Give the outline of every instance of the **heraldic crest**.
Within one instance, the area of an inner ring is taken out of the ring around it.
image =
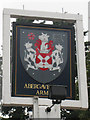
[[[43,71],[47,71],[47,70],[51,71],[55,71],[55,70],[59,72],[61,71],[60,63],[61,65],[63,62],[63,46],[59,44],[53,45],[53,41],[52,40],[48,40],[49,36],[50,37],[49,35],[45,33],[41,33],[38,37],[38,40],[36,40],[35,45],[34,43],[33,45],[31,41],[35,39],[33,38],[36,36],[32,33],[28,34],[29,39],[32,40],[30,41],[29,41],[24,44],[25,49],[24,50],[24,60],[27,64],[26,68],[27,72],[29,69],[37,70],[39,69]]]

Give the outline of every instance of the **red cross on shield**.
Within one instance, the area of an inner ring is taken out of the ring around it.
[[[48,55],[50,54],[46,53],[38,53],[38,55],[36,57],[36,63],[39,68],[44,71],[51,67],[52,65],[52,57]]]

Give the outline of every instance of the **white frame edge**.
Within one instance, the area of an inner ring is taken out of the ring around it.
[[[82,16],[80,15],[69,14],[65,14],[49,12],[31,11],[22,10],[8,9],[4,9],[3,16],[3,78],[2,95],[2,104],[5,105],[33,105],[33,98],[17,97],[11,97],[11,93],[10,76],[10,31],[9,33],[10,27],[10,17],[13,16],[22,16],[40,19],[40,18],[45,19],[52,19],[61,20],[59,19],[68,20],[75,20],[76,22],[76,31],[77,53],[78,70],[79,88],[79,100],[64,100],[61,105],[61,107],[65,108],[74,109],[79,108],[83,109],[87,109],[88,107],[88,100],[87,83],[86,71],[85,56],[84,44],[83,35],[83,31]],[[51,100],[40,98],[39,99],[39,105],[51,105]]]
[[[88,41],[90,41],[90,0],[88,3]]]

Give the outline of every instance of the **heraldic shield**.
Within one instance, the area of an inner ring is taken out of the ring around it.
[[[71,66],[72,68],[71,61],[71,30],[69,29],[62,29],[49,26],[40,26],[35,24],[35,25],[28,26],[26,25],[19,25],[15,23],[14,28],[15,26],[14,36],[13,36],[15,39],[13,43],[13,52],[14,50],[13,56],[14,60],[13,65],[13,76],[14,82],[16,86],[15,89],[19,89],[18,90],[21,94],[24,90],[28,92],[28,94],[35,94],[35,91],[38,87],[34,90],[34,88],[30,86],[38,84],[40,89],[40,85],[47,85],[51,84],[58,85],[65,85],[70,86],[68,91],[73,87],[70,87],[72,84],[71,79]],[[30,90],[24,88],[28,88],[31,87]],[[68,92],[68,97],[69,95],[70,97],[70,92]],[[22,91],[18,88],[20,88],[21,85]],[[34,93],[30,92],[33,91],[34,91]]]
[[[67,60],[67,50],[66,41],[62,39],[67,39],[67,33],[62,32],[57,30],[51,30],[53,31],[47,30],[42,30],[42,28],[37,30],[32,28],[27,30],[25,29],[21,29],[21,34],[22,34],[20,42],[20,56],[23,66],[28,74],[34,79],[39,82],[43,83],[47,83],[52,81],[60,75],[64,68]],[[23,51],[23,55],[22,53]]]

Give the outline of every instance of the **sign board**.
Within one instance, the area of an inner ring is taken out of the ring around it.
[[[73,94],[74,84],[73,69],[72,58],[74,64],[73,51],[74,46],[73,42],[74,42],[72,38],[72,29],[70,28],[61,28],[52,26],[48,26],[44,25],[45,26],[31,25],[19,25],[14,23],[13,36],[13,41],[14,39],[13,46],[13,80],[12,85],[13,83],[13,90],[12,96],[31,96],[48,97],[48,93],[49,85],[62,85],[67,86],[67,98],[72,98],[74,93]]]
[[[15,44],[15,52],[14,50],[15,58],[15,62],[14,60],[15,65],[13,69],[13,76],[11,76],[11,70],[12,71],[11,67],[12,61],[10,61],[10,18],[13,17],[22,17],[26,18],[27,17],[31,19],[38,19],[49,20],[53,21],[54,20],[58,21],[61,20],[69,21],[73,21],[75,22],[76,30],[76,42],[77,62],[78,73],[79,93],[79,100],[65,100],[61,103],[61,107],[66,108],[72,109],[80,108],[84,109],[88,108],[88,104],[87,83],[86,74],[85,55],[83,37],[83,30],[82,17],[81,15],[65,14],[49,12],[29,11],[22,10],[4,9],[3,16],[3,74],[2,103],[4,105],[25,105],[30,106],[28,105],[33,105],[33,99],[34,98],[29,96],[30,95],[34,96],[36,94],[35,90],[32,90],[32,93],[29,93],[28,86],[27,84],[38,84],[44,84],[48,85],[49,83],[53,83],[57,84],[57,80],[59,83],[60,81],[61,80],[63,84],[65,84],[62,80],[62,78],[58,79],[64,70],[68,71],[67,75],[68,79],[65,79],[67,81],[68,85],[68,96],[66,97],[72,97],[71,91],[72,87],[73,86],[70,87],[72,75],[71,73],[72,69],[72,64],[71,64],[73,60],[71,56],[72,56],[72,41],[71,37],[72,32],[68,29],[56,28],[53,29],[53,27],[49,28],[49,27],[44,28],[40,26],[33,26],[26,26],[22,25],[20,26],[16,25],[15,30],[16,28],[16,33],[14,33],[14,37],[17,39],[14,39]],[[51,105],[52,101],[46,98],[39,98],[38,104],[41,105]],[[57,48],[61,49],[61,53],[59,53],[59,56],[56,55],[58,58],[60,66],[56,64],[52,65],[56,58],[55,57],[53,58],[55,52],[57,49],[57,54],[58,52]],[[41,77],[40,70],[42,74],[43,73],[47,72],[47,76],[48,80],[42,77],[35,78],[34,74],[38,73]],[[57,36],[59,32],[61,34],[59,35],[64,37],[65,38],[59,41],[54,35],[54,39],[52,38],[52,34],[53,30]],[[43,35],[46,41],[46,38],[48,42],[44,44],[39,47],[38,41],[39,42],[40,42],[39,37],[42,41],[42,37]],[[48,73],[51,73],[54,78],[54,79],[51,77],[49,78]],[[12,87],[12,82],[11,77],[12,77],[15,82]],[[31,51],[32,51],[31,56],[27,54]],[[45,51],[50,49],[51,51],[50,53]],[[57,68],[54,72],[54,67],[55,69],[57,65],[58,66],[58,70]],[[14,85],[14,92],[12,92],[12,88]],[[23,71],[27,75],[23,76]],[[22,90],[22,91],[19,90],[20,86]],[[65,69],[66,64],[68,67]],[[38,32],[37,34],[36,30],[37,28]],[[67,44],[64,44],[66,40]],[[28,47],[32,47],[29,50]],[[39,52],[38,54],[37,50],[38,48]],[[23,77],[27,77],[24,80]],[[29,63],[34,63],[32,64],[28,64],[29,61]],[[30,59],[34,57],[35,59]],[[28,97],[23,96],[28,95]],[[44,95],[40,97],[45,97]],[[50,62],[46,62],[46,60],[48,61]],[[21,71],[21,67],[22,65],[22,69]],[[65,78],[65,76],[61,77],[63,78],[64,77]],[[42,87],[42,85],[38,87]],[[19,93],[19,96],[15,96],[18,95]],[[67,51],[68,55],[66,53]],[[35,62],[31,62],[34,61],[35,60]],[[30,79],[28,77],[29,75]],[[65,35],[67,36],[62,36]],[[22,77],[22,82],[21,80]],[[38,79],[41,78],[43,79]]]

